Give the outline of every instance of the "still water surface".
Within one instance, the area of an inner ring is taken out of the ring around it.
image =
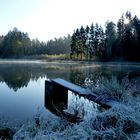
[[[129,74],[131,77],[135,77],[140,76],[140,63],[80,63],[68,62],[70,63],[62,62],[64,63],[54,62],[46,62],[32,61],[28,62],[24,61],[0,61],[0,118],[5,118],[11,120],[16,120],[21,121],[32,118],[36,113],[39,108],[43,108],[47,111],[45,107],[45,80],[48,79],[58,78],[62,78],[78,85],[85,86],[85,81],[88,79],[95,81],[101,77],[110,78],[115,75],[119,80]]]

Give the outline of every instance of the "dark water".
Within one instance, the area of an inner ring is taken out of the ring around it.
[[[0,61],[0,118],[5,118],[11,120],[25,120],[34,116],[39,108],[43,108],[47,110],[45,107],[45,80],[48,79],[59,78],[57,77],[62,78],[76,84],[80,85],[84,87],[86,79],[89,79],[95,81],[99,79],[101,77],[111,78],[113,76],[111,75],[118,77],[116,78],[121,79],[127,75],[131,78],[135,77],[140,76],[140,64],[138,63],[73,63],[69,62],[68,65],[66,62],[60,63],[56,62],[58,63],[52,62],[54,63],[36,62],[24,62],[26,61],[18,62],[10,62],[6,61],[4,62]]]

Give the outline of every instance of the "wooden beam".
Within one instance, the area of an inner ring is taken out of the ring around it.
[[[47,109],[54,114],[67,120],[70,122],[75,123],[80,122],[82,119],[74,114],[71,114],[65,111],[66,108],[67,110],[68,104],[68,89],[67,89],[64,87],[60,85],[56,84],[51,81],[47,81],[46,79],[45,84],[45,91],[44,104],[46,108]]]
[[[90,100],[95,102],[105,108],[110,108],[115,104],[119,104],[119,102],[112,100],[99,97],[97,94],[93,93],[90,89],[82,88],[82,87],[69,82],[63,79],[59,78],[55,79],[50,80],[55,84],[54,85],[56,84],[62,87],[75,93],[79,95],[80,96],[84,97]]]
[[[65,88],[69,90],[79,94],[81,95],[84,94],[82,95],[89,94],[90,91],[86,90],[88,89],[82,88],[82,87],[69,82],[63,79],[59,78],[55,79],[52,79],[53,82],[64,87]]]

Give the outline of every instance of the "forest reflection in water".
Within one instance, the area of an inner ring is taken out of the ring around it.
[[[129,77],[131,78],[136,77],[140,75],[140,65],[136,64],[137,65],[128,64],[130,65],[118,64],[110,64],[106,63],[106,64],[101,63],[89,64],[68,64],[70,65],[58,63],[54,64],[49,64],[45,63],[47,64],[0,64],[0,82],[5,83],[7,84],[9,88],[11,88],[15,91],[23,87],[27,87],[29,82],[32,80],[32,81],[36,81],[40,78],[44,78],[44,77],[48,79],[58,78],[58,77],[69,81],[75,84],[77,84],[81,86],[85,86],[85,81],[88,79],[93,81],[97,81],[99,78],[104,77],[108,79],[112,77],[113,76],[117,77],[118,80],[121,79],[127,75],[131,76]]]
[[[1,93],[0,94],[0,109],[1,111],[0,116],[10,116],[14,114],[13,116],[19,118],[24,118],[28,117],[33,116],[37,107],[41,107],[40,108],[44,107],[44,96],[45,80],[48,79],[58,78],[58,77],[69,81],[75,84],[85,87],[87,83],[88,82],[92,81],[96,82],[97,81],[102,77],[109,79],[113,76],[117,77],[118,80],[120,80],[124,77],[128,75],[130,79],[134,77],[140,76],[140,65],[138,64],[130,64],[108,63],[68,63],[70,64],[64,63],[36,63],[38,64],[30,63],[9,63],[7,64],[3,63],[1,64],[0,65],[0,89]],[[17,94],[12,94],[12,93],[16,93]]]

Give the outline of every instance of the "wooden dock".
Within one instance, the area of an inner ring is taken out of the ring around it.
[[[83,88],[80,86],[74,84],[63,79],[59,78],[56,79],[48,80],[45,81],[45,93],[44,104],[46,108],[47,109],[54,114],[69,121],[69,122],[76,123],[81,121],[83,120],[76,115],[77,114],[72,114],[66,111],[66,110],[68,106],[68,91],[74,92],[73,93],[83,97],[98,104],[102,107],[106,109],[110,108],[115,104],[119,105],[119,102],[115,101],[105,98],[102,97],[104,96],[100,96],[94,93],[89,89],[85,88]]]
[[[55,115],[65,119],[66,120],[70,122],[75,123],[80,122],[82,119],[77,116],[76,114],[72,114],[66,111],[66,110],[68,107],[68,90],[62,86],[55,83],[51,80],[52,81],[47,81],[46,79],[45,84],[45,90],[44,105],[46,108],[48,110]]]
[[[93,93],[90,89],[82,88],[82,87],[69,82],[63,79],[59,78],[55,79],[53,79],[50,81],[53,89],[53,92],[57,92],[59,95],[60,91],[61,93],[64,92],[68,92],[68,90],[74,92],[72,93],[78,94],[78,95],[88,99],[89,100],[90,100],[100,105],[104,108],[110,108],[115,104],[119,104],[117,103],[119,102],[115,101],[112,100],[99,97],[97,94]]]

